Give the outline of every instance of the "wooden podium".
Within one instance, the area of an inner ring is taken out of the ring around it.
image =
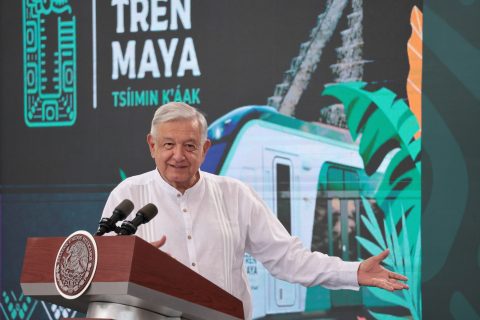
[[[54,283],[54,265],[57,253],[65,238],[28,238],[21,277],[21,286],[24,294],[39,299],[86,313],[88,318],[133,319],[190,319],[194,320],[237,319],[244,319],[242,302],[225,291],[171,257],[136,236],[95,237],[98,250],[98,261],[96,271],[90,286],[84,294],[73,300],[64,299],[58,292]]]

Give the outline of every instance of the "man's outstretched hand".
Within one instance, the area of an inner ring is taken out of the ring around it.
[[[408,280],[405,276],[392,272],[384,268],[381,264],[384,259],[390,254],[388,249],[378,255],[369,258],[363,261],[360,265],[358,271],[358,281],[359,285],[364,286],[370,286],[382,288],[391,291],[400,290],[410,288],[405,283],[398,281],[400,280],[404,281]]]

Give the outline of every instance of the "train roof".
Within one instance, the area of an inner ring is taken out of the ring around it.
[[[213,141],[221,140],[237,133],[243,125],[245,125],[248,121],[257,119],[276,124],[296,130],[342,142],[352,144],[354,143],[348,130],[316,122],[309,122],[305,121],[279,113],[275,108],[268,106],[251,105],[234,109],[216,120],[209,126],[208,133],[209,138]]]

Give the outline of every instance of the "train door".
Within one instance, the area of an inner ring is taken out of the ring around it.
[[[347,261],[357,261],[360,256],[360,247],[354,237],[360,234],[360,181],[357,169],[330,163],[325,163],[320,171],[319,188],[315,212],[315,217],[312,241],[312,250],[317,250],[333,256],[337,256]],[[361,293],[347,290],[332,290],[330,293],[331,307],[340,306],[361,305]]]
[[[327,171],[327,211],[328,223],[329,245],[329,254],[338,256],[347,261],[358,261],[359,253],[360,248],[357,243],[355,237],[360,231],[360,183],[358,174],[354,169],[333,165],[329,165]],[[332,306],[357,305],[361,304],[361,293],[347,290],[331,292],[331,302]]]
[[[294,198],[295,188],[294,176],[293,172],[294,168],[294,164],[290,158],[272,150],[265,150],[264,157],[265,179],[268,179],[265,184],[266,188],[270,188],[270,192],[265,192],[264,199],[290,234],[294,234],[296,230],[292,230],[292,219],[295,215],[294,208],[296,207],[292,202]],[[299,285],[293,284],[268,276],[268,284],[269,300],[267,313],[275,313],[299,311],[300,299],[300,290]]]

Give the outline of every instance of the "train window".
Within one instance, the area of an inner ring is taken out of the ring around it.
[[[359,227],[360,223],[359,204],[359,199],[347,199],[347,220],[346,225],[348,237],[349,259],[354,261],[358,260],[360,248],[357,244],[355,236],[358,235],[360,231]]]
[[[331,220],[331,239],[332,245],[329,251],[332,255],[342,257],[343,250],[342,245],[342,227],[341,206],[341,202],[340,198],[333,198],[328,200],[329,208],[328,213],[329,211],[329,216]]]
[[[358,173],[348,170],[344,170],[344,190],[353,191],[358,191],[360,190],[360,186]]]
[[[328,229],[329,221],[327,213],[327,205],[328,203],[325,191],[319,190],[316,201],[315,210],[315,215],[312,234],[312,238],[311,251],[318,251],[324,253],[330,253],[329,246],[329,242]]]
[[[291,179],[290,166],[286,164],[280,163],[276,163],[276,199],[277,217],[291,235],[291,197],[290,193],[291,187]]]
[[[359,191],[360,189],[359,180],[359,176],[355,171],[337,167],[333,166],[329,166],[327,173],[327,190],[332,191]]]
[[[340,169],[335,167],[330,167],[327,172],[327,189],[331,191],[336,190],[343,190],[344,179],[343,174],[343,170]]]

